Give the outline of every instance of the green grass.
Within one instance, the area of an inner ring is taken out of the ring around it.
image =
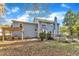
[[[65,43],[57,41],[51,41],[50,43],[46,44],[45,44],[43,48],[47,48],[45,49],[50,48],[52,48],[56,50],[57,49],[58,49],[63,52],[60,53],[65,52],[70,53],[70,55],[79,55],[79,43]],[[67,55],[67,54],[66,53],[66,55]]]
[[[59,48],[72,49],[79,49],[79,43],[65,43],[57,41],[50,41],[49,43],[44,45],[45,46],[54,47],[54,46]]]

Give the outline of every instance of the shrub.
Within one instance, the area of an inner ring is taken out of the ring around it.
[[[46,36],[46,32],[45,31],[43,32],[43,31],[39,33],[39,35],[42,42],[44,40]]]
[[[51,32],[49,32],[45,35],[47,36],[47,40],[51,40],[52,39],[51,36]]]
[[[70,43],[70,41],[65,40],[64,43]]]

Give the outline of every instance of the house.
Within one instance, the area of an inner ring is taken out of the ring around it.
[[[23,38],[30,38],[39,37],[39,33],[42,31],[51,32],[53,34],[50,36],[57,36],[59,33],[59,23],[57,23],[57,19],[56,16],[54,21],[48,20],[38,17],[37,17],[35,18],[34,18],[33,22],[28,22],[20,21],[12,20],[12,27],[18,27],[22,28],[22,31],[16,31],[12,32],[12,36],[16,36],[20,38],[22,37],[23,34]]]
[[[3,41],[4,39],[5,33],[3,32],[8,31],[10,31],[10,34],[8,35],[15,36],[16,36],[23,39],[24,38],[28,38],[39,37],[39,33],[42,31],[51,32],[51,36],[54,37],[52,36],[57,36],[59,33],[59,23],[58,25],[57,20],[56,16],[54,21],[49,21],[49,20],[45,18],[35,17],[33,21],[34,22],[30,22],[20,21],[12,20],[12,26],[6,27],[8,26],[3,26],[0,28],[1,30],[0,29],[0,33],[3,37]],[[4,15],[5,11],[5,4],[0,4],[0,19],[3,20],[4,20],[4,17],[3,17],[5,14]],[[0,22],[2,22],[1,20]],[[4,21],[3,22],[4,24]]]
[[[1,3],[0,4],[0,17],[4,15],[5,10],[4,6],[5,8],[5,4]]]

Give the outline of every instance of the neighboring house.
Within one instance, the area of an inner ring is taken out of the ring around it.
[[[52,34],[52,36],[57,36],[59,33],[59,23],[58,25],[56,17],[54,21],[53,21],[40,18],[35,18],[33,22],[26,22],[13,20],[12,27],[22,27],[23,31],[23,36],[24,38],[28,38],[39,37],[39,33],[42,31],[45,31],[53,33]],[[14,31],[16,32],[12,32],[12,36],[14,36],[21,37],[22,33],[21,31]]]
[[[0,4],[0,16],[3,16],[5,11],[4,6],[5,8],[5,4],[1,3]]]

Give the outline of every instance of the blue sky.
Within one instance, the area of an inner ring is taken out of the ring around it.
[[[6,8],[6,17],[5,18],[6,18],[6,22],[9,23],[11,22],[11,20],[17,19],[16,20],[23,20],[24,21],[32,22],[34,17],[40,16],[40,17],[47,17],[48,20],[54,20],[54,18],[56,16],[58,20],[58,23],[62,24],[64,18],[64,16],[67,11],[68,10],[70,9],[73,10],[74,12],[78,12],[79,11],[79,4],[78,3],[50,3],[48,4],[48,12],[45,11],[46,9],[45,9],[45,4],[40,4],[40,11],[38,10],[34,12],[33,12],[33,4],[30,3],[7,3],[5,4],[5,8]],[[30,7],[30,8],[29,7]],[[28,8],[29,8],[29,9]]]

